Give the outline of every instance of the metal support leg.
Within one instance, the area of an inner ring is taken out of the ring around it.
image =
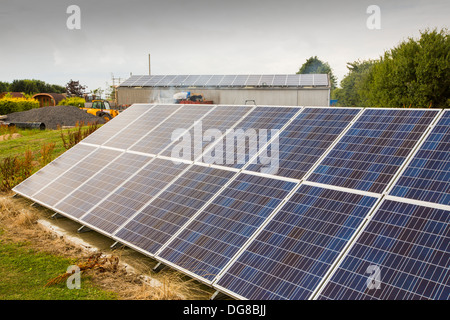
[[[77,231],[77,233],[82,233],[92,231],[92,230],[85,226],[81,226]]]

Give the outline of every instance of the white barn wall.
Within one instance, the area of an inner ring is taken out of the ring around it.
[[[160,102],[171,103],[173,94],[182,91],[190,91],[194,93],[202,94],[206,100],[212,100],[214,104],[245,104],[245,100],[255,100],[255,104],[262,105],[311,106],[329,106],[329,88],[312,88],[290,89],[228,89],[178,88],[149,88],[143,87],[139,88],[129,87],[118,87],[118,102],[120,105],[125,104],[129,105],[135,103],[151,103]]]

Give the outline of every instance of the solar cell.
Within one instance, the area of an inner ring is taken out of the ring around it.
[[[224,75],[213,75],[208,81],[205,86],[218,86],[220,82],[221,82],[224,77]]]
[[[108,126],[104,125],[99,128],[94,132],[84,139],[83,138],[82,143],[88,143],[92,144],[101,145],[111,139],[116,134],[130,125],[133,121],[137,119],[153,108],[153,106],[149,105],[140,104],[136,104],[129,107],[114,118],[108,122]]]
[[[234,130],[227,135],[223,147],[223,153],[226,158],[223,164],[228,167],[241,168],[249,161],[251,156],[256,154],[258,149],[262,149],[266,142],[271,139],[272,130],[279,130],[301,109],[289,107],[257,107],[249,114],[236,126]],[[253,140],[253,146],[249,144]]]
[[[153,201],[140,212],[129,222],[115,234],[116,237],[141,249],[153,255],[211,198],[235,174],[235,172],[194,165]]]
[[[90,153],[92,153],[97,148],[87,145],[78,144],[65,152],[59,157],[43,168],[25,180],[20,184],[14,187],[13,191],[26,197],[30,197],[48,184],[57,177],[77,163]]]
[[[222,79],[220,83],[219,82],[219,86],[231,86],[237,76],[238,75],[225,75]]]
[[[156,158],[140,170],[130,179],[101,202],[88,213],[81,218],[82,221],[103,231],[111,234],[157,194],[182,172],[189,165],[181,163],[176,166],[172,161]]]
[[[365,109],[363,114],[353,125],[327,155],[307,180],[331,185],[378,193],[382,193],[437,114],[437,110],[403,109]]]
[[[274,77],[274,75],[262,75],[260,82],[260,85],[263,86],[272,86],[273,81]]]
[[[360,299],[411,300],[421,299],[448,300],[450,294],[449,271],[449,263],[450,255],[449,248],[450,238],[449,233],[450,211],[394,201],[386,199],[375,213],[354,245],[343,260],[320,294],[319,299]]]
[[[311,295],[369,212],[375,203],[377,198],[305,185],[301,186],[286,203],[275,215],[218,281],[216,285],[250,300],[271,299],[287,299],[291,300],[306,299]]]
[[[287,75],[275,75],[272,84],[274,86],[285,86],[286,84],[287,79]]]
[[[445,205],[450,205],[450,111],[445,112],[422,145],[398,180],[395,184],[390,194],[395,196],[442,204]]]
[[[171,86],[177,87],[182,86],[183,86],[187,77],[189,77],[186,75],[177,75],[166,85]]]
[[[249,76],[247,75],[237,75],[232,84],[233,87],[239,86],[245,86],[247,82],[247,80]]]
[[[244,115],[252,109],[248,106],[223,106],[219,105],[210,112],[196,124],[192,123],[195,126],[189,130],[190,140],[188,151],[190,153],[190,157],[185,157],[187,156],[177,151],[181,148],[175,147],[180,144],[176,142],[169,148],[162,152],[161,155],[189,160],[193,160],[199,157],[205,148],[215,143],[223,143],[222,135],[224,135],[227,129],[232,128]],[[221,157],[219,153],[216,157],[211,156],[207,158],[201,157],[209,163],[213,163],[216,159],[215,163],[224,162],[224,157]],[[185,142],[181,141],[182,145]],[[213,157],[214,159],[208,160]]]
[[[212,281],[218,273],[265,220],[269,215],[281,202],[295,185],[294,183],[263,177],[241,174],[228,186],[174,239],[160,252],[157,256],[200,277],[205,281]]]
[[[269,164],[259,161],[244,168],[246,170],[264,172],[270,173],[290,178],[301,179],[314,164],[325,152],[349,124],[361,109],[351,108],[306,108],[280,133],[278,150],[278,164]],[[269,148],[262,149],[262,155],[267,155],[274,152],[269,144]]]
[[[108,165],[91,179],[82,185],[76,190],[62,201],[55,205],[55,209],[68,215],[78,218],[87,212],[101,201],[110,193],[148,162],[150,158],[146,156],[126,153],[125,153]]]
[[[156,155],[172,143],[172,134],[178,129],[188,130],[193,125],[195,121],[199,120],[216,106],[209,105],[185,105],[167,119],[159,126],[146,134],[135,144],[129,148],[129,150],[152,154]],[[166,106],[158,106],[158,108],[163,108]],[[177,141],[178,139],[173,140]]]
[[[83,161],[59,176],[50,184],[33,196],[34,199],[47,206],[53,206],[62,199],[101,170],[118,156],[122,153],[119,151],[99,148],[82,160]]]
[[[136,115],[135,121],[130,125],[127,126],[111,139],[103,144],[106,146],[123,149],[127,149],[135,144],[143,137],[148,134],[174,112],[180,108],[183,108],[179,105],[158,105],[153,108],[151,112],[144,113],[140,115]]]
[[[248,86],[258,86],[260,84],[260,80],[262,76],[260,75],[249,75],[245,85]]]

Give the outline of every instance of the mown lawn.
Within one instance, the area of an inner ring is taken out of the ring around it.
[[[49,280],[65,272],[69,266],[76,263],[68,259],[28,249],[26,243],[7,243],[0,241],[0,300],[105,300],[117,299],[116,294],[98,289],[93,286],[89,277],[81,275],[81,285],[79,289],[69,289],[67,285],[66,281],[46,287],[45,286]]]

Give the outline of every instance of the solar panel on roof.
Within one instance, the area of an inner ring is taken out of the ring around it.
[[[302,111],[291,124],[286,127],[280,134],[279,141],[279,150],[277,167],[273,169],[271,173],[281,176],[297,179],[301,179],[305,174],[342,132],[358,113],[361,109],[351,108],[346,109],[336,108],[305,108]],[[270,165],[259,162],[257,163],[248,165],[245,170],[260,172],[270,169]],[[270,146],[262,151],[264,154],[268,154],[272,151]]]
[[[85,223],[95,227],[105,232],[112,233],[130,218],[159,192],[164,188],[184,170],[189,165],[181,163],[176,166],[172,161],[156,158],[138,171],[134,176],[127,181],[80,219]]]
[[[116,237],[128,243],[153,255],[211,198],[221,187],[227,183],[230,178],[236,174],[235,172],[195,165],[179,178],[156,199],[144,208],[130,221],[122,228],[115,233]]]
[[[286,84],[287,79],[287,75],[275,75],[272,84],[274,86],[285,86]]]
[[[375,213],[358,239],[320,294],[319,299],[382,299],[395,300],[438,299],[447,300],[450,294],[449,267],[450,254],[449,249],[450,238],[449,233],[450,211],[394,201],[387,199]],[[374,270],[377,270],[377,277],[374,276]]]
[[[296,300],[309,298],[341,252],[376,202],[377,198],[310,186],[303,184],[276,214],[219,280],[216,285],[244,298],[253,300],[280,299]]]
[[[395,196],[430,202],[446,205],[450,205],[450,111],[445,111],[439,122],[435,125],[430,134],[422,145],[396,183],[390,194]]]
[[[309,181],[378,193],[382,193],[437,114],[438,110],[398,109],[366,109],[362,115],[347,132],[307,179]]]
[[[262,177],[241,174],[228,186],[174,239],[156,256],[197,275],[207,281],[211,281],[249,238],[294,187],[294,183]]]

